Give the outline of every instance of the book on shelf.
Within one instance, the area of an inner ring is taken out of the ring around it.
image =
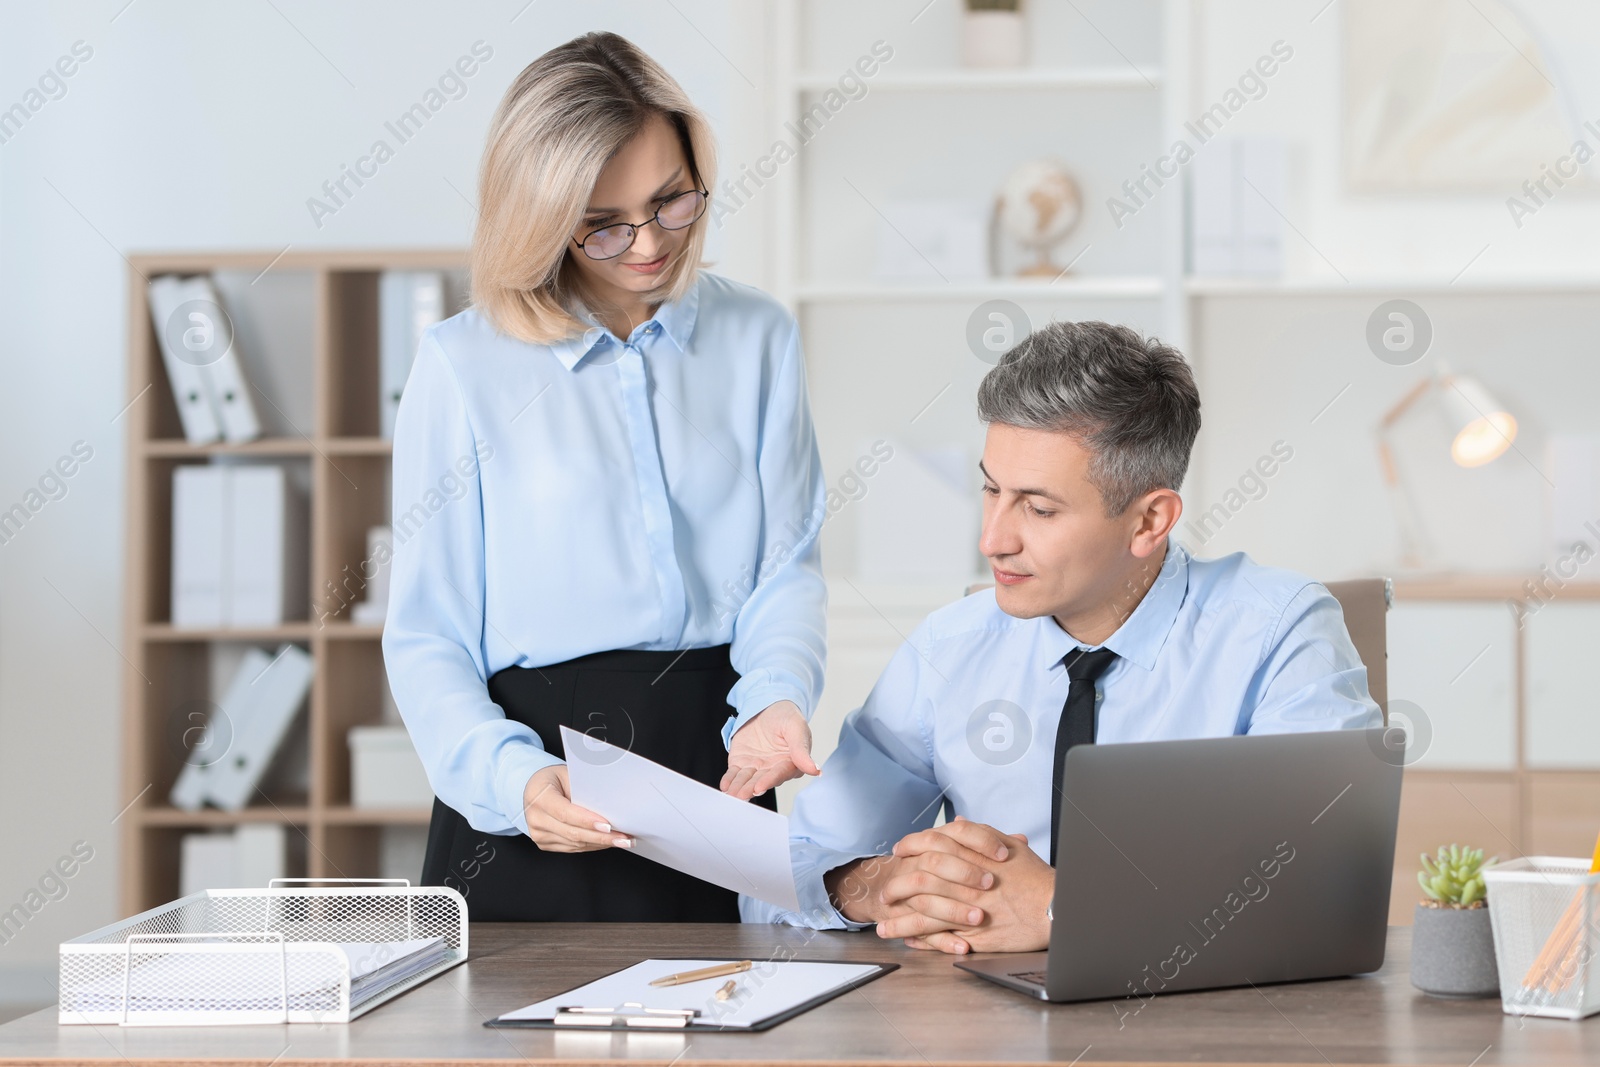
[[[231,443],[251,441],[261,436],[261,424],[243,371],[234,326],[209,275],[188,276],[160,275],[149,281],[148,296],[153,326],[169,383],[174,393],[186,441],[201,445],[223,439]]]

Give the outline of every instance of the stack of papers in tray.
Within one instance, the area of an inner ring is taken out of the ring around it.
[[[386,988],[415,976],[449,957],[453,950],[439,937],[383,943],[340,944],[351,966],[351,985],[350,1002],[353,1007]]]
[[[276,965],[277,945],[219,940],[156,946],[173,950],[163,955],[139,961],[152,945],[137,945],[133,972],[126,980],[120,968],[79,991],[73,1006],[75,1011],[122,1011],[125,987],[128,995],[128,1012],[236,1010],[265,996],[276,1001],[281,983],[291,1010],[314,1010],[325,1005],[329,990],[337,986],[328,980],[327,942],[285,942],[282,983]],[[439,937],[388,942],[332,943],[332,948],[342,953],[349,963],[351,1007],[450,958],[455,951]],[[252,957],[246,965],[232,948],[250,950]]]

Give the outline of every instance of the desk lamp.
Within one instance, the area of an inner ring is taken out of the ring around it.
[[[1447,428],[1453,434],[1449,451],[1455,463],[1464,468],[1480,467],[1494,460],[1510,448],[1517,434],[1517,420],[1477,379],[1451,373],[1441,361],[1435,374],[1419,382],[1385,413],[1378,427],[1378,450],[1399,527],[1402,566],[1415,569],[1423,566],[1423,535],[1411,498],[1401,481],[1390,437],[1392,429],[1414,406],[1430,393],[1437,392]]]

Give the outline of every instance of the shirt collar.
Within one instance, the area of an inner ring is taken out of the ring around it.
[[[1165,559],[1154,582],[1131,614],[1101,646],[1147,670],[1153,670],[1158,655],[1172,629],[1186,595],[1189,555],[1183,546],[1169,539]],[[1051,661],[1051,666],[1058,666],[1062,658],[1083,645],[1066,632],[1051,616],[1045,616],[1043,621],[1052,632],[1052,653],[1060,652]]]
[[[696,322],[701,286],[701,279],[698,271],[686,294],[675,300],[663,302],[649,321],[658,324],[663,334],[672,341],[679,351],[685,353]],[[566,368],[571,371],[609,332],[580,298],[574,295],[572,299],[574,316],[591,325],[582,332],[553,343],[549,347]]]

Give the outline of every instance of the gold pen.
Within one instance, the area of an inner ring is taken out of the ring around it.
[[[753,960],[732,962],[665,976],[654,980],[649,983],[652,987],[670,986],[730,975],[749,970],[753,967]]]

